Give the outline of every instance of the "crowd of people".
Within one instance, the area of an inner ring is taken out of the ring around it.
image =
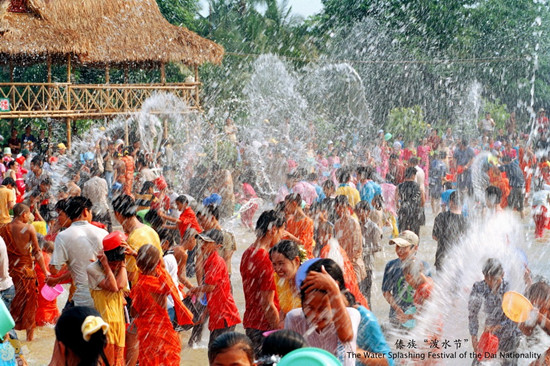
[[[450,252],[466,236],[475,209],[487,217],[510,209],[523,219],[531,209],[538,239],[550,225],[550,162],[548,156],[534,152],[544,144],[549,122],[541,109],[536,122],[536,139],[517,133],[513,114],[505,129],[497,131],[489,113],[479,124],[481,136],[473,139],[457,138],[450,127],[442,134],[433,127],[418,141],[403,141],[402,137],[380,130],[371,147],[328,141],[324,149],[311,142],[302,156],[283,155],[274,142],[263,147],[272,159],[267,175],[278,190],[266,194],[251,158],[238,142],[236,127],[226,136],[235,146],[243,163],[235,171],[214,163],[194,165],[188,177],[176,177],[172,163],[167,163],[170,147],[166,142],[160,155],[142,150],[139,140],[126,147],[123,141],[106,137],[89,151],[69,154],[63,141],[54,146],[41,130],[37,139],[29,126],[20,138],[15,129],[5,147],[0,172],[4,175],[0,192],[0,294],[19,331],[25,331],[27,341],[33,340],[36,327],[55,323],[56,340],[50,365],[180,365],[181,335],[189,333],[189,347],[200,342],[205,323],[209,325],[208,356],[211,365],[273,365],[292,355],[303,362],[309,357],[327,357],[327,364],[396,365],[387,331],[408,332],[450,260]],[[506,317],[501,306],[503,294],[510,289],[500,261],[489,257],[470,292],[468,326],[474,351],[483,351],[485,334],[496,335],[500,352],[517,352],[521,333],[530,334],[537,325],[549,333],[550,287],[544,282],[532,282],[526,274],[526,294],[539,310],[532,322],[518,325]],[[238,259],[245,304],[244,312],[239,311],[234,298],[232,260],[237,249],[235,235],[223,224],[239,216],[243,230],[254,231],[255,239]],[[426,210],[431,210],[434,217],[432,236],[437,242],[433,268],[416,256],[422,241],[421,228],[426,225]],[[388,244],[397,256],[385,265],[380,294],[373,290],[374,257]],[[381,325],[372,312],[372,298],[382,296],[390,306],[388,327]],[[70,286],[68,301],[59,312],[56,298],[50,299],[43,292]],[[8,332],[1,344],[3,348],[18,342],[15,331]],[[538,365],[550,364],[550,351],[534,362]],[[19,346],[12,359],[25,362]],[[501,358],[502,364],[516,364],[515,358]],[[479,327],[480,312],[484,312],[485,324]],[[234,332],[241,323],[245,334]]]

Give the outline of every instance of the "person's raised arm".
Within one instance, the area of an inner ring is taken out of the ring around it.
[[[302,287],[305,291],[306,295],[314,291],[322,290],[326,292],[329,299],[333,317],[334,324],[336,329],[339,340],[344,343],[352,341],[354,336],[353,328],[351,320],[345,304],[344,299],[336,282],[326,271],[324,267],[322,267],[320,272],[313,271],[309,272],[306,278],[303,282]]]
[[[113,292],[118,292],[119,289],[117,284],[117,280],[109,265],[109,263],[104,253],[99,251],[97,257],[101,265],[106,276],[104,280],[99,283],[98,286],[103,289]]]

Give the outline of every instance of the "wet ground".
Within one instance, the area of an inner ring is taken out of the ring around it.
[[[388,319],[389,306],[383,297],[381,290],[382,278],[385,264],[390,260],[396,258],[394,246],[387,245],[391,231],[387,227],[384,231],[383,251],[376,254],[371,308],[382,324],[386,323]],[[236,304],[242,317],[245,305],[239,268],[241,255],[254,239],[254,235],[252,231],[242,228],[236,220],[226,223],[225,228],[234,232],[237,242],[237,250],[232,260],[232,282]],[[29,365],[47,365],[50,359],[55,337],[53,327],[42,327],[37,330],[35,340],[31,342],[22,342],[25,355]],[[209,334],[206,326],[205,328],[201,344],[195,348],[186,347],[190,331],[181,333],[184,347],[181,354],[181,365],[207,365],[207,346]],[[550,234],[543,239],[535,242],[527,254],[531,262],[531,268],[534,273],[548,275],[550,259],[550,250],[546,249]],[[427,225],[421,228],[420,243],[418,257],[432,265],[435,257],[436,244],[431,235],[434,218],[431,209],[426,207]],[[526,215],[526,219],[523,220],[529,241],[533,241],[533,225],[529,215]],[[62,308],[66,299],[60,295],[58,303]],[[242,325],[238,325],[237,331],[244,332]],[[24,332],[19,332],[20,338],[24,340]],[[467,319],[463,319],[464,325],[467,328]]]

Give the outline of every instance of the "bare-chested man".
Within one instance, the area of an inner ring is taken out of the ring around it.
[[[26,335],[28,342],[33,339],[34,330],[36,326],[35,321],[35,316],[38,305],[38,289],[36,279],[36,274],[34,270],[33,257],[38,263],[43,272],[48,276],[49,272],[45,265],[38,242],[36,232],[33,226],[28,223],[30,218],[30,211],[29,207],[20,203],[15,205],[13,209],[14,215],[12,222],[1,228],[0,233],[6,244],[8,254],[9,268],[9,273],[13,280],[16,292],[10,310],[11,314],[15,321],[15,330],[26,330]]]

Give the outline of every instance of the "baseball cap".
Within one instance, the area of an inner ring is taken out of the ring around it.
[[[214,242],[218,244],[222,244],[224,239],[223,237],[223,233],[219,230],[215,229],[211,229],[196,235],[195,237],[202,240],[206,242]]]
[[[413,232],[409,230],[404,230],[406,231],[401,232],[397,238],[394,238],[389,241],[390,246],[391,245],[395,244],[400,247],[415,246],[419,244],[419,239],[417,235]]]
[[[60,143],[57,145],[58,149],[66,149],[66,145],[64,143]]]

